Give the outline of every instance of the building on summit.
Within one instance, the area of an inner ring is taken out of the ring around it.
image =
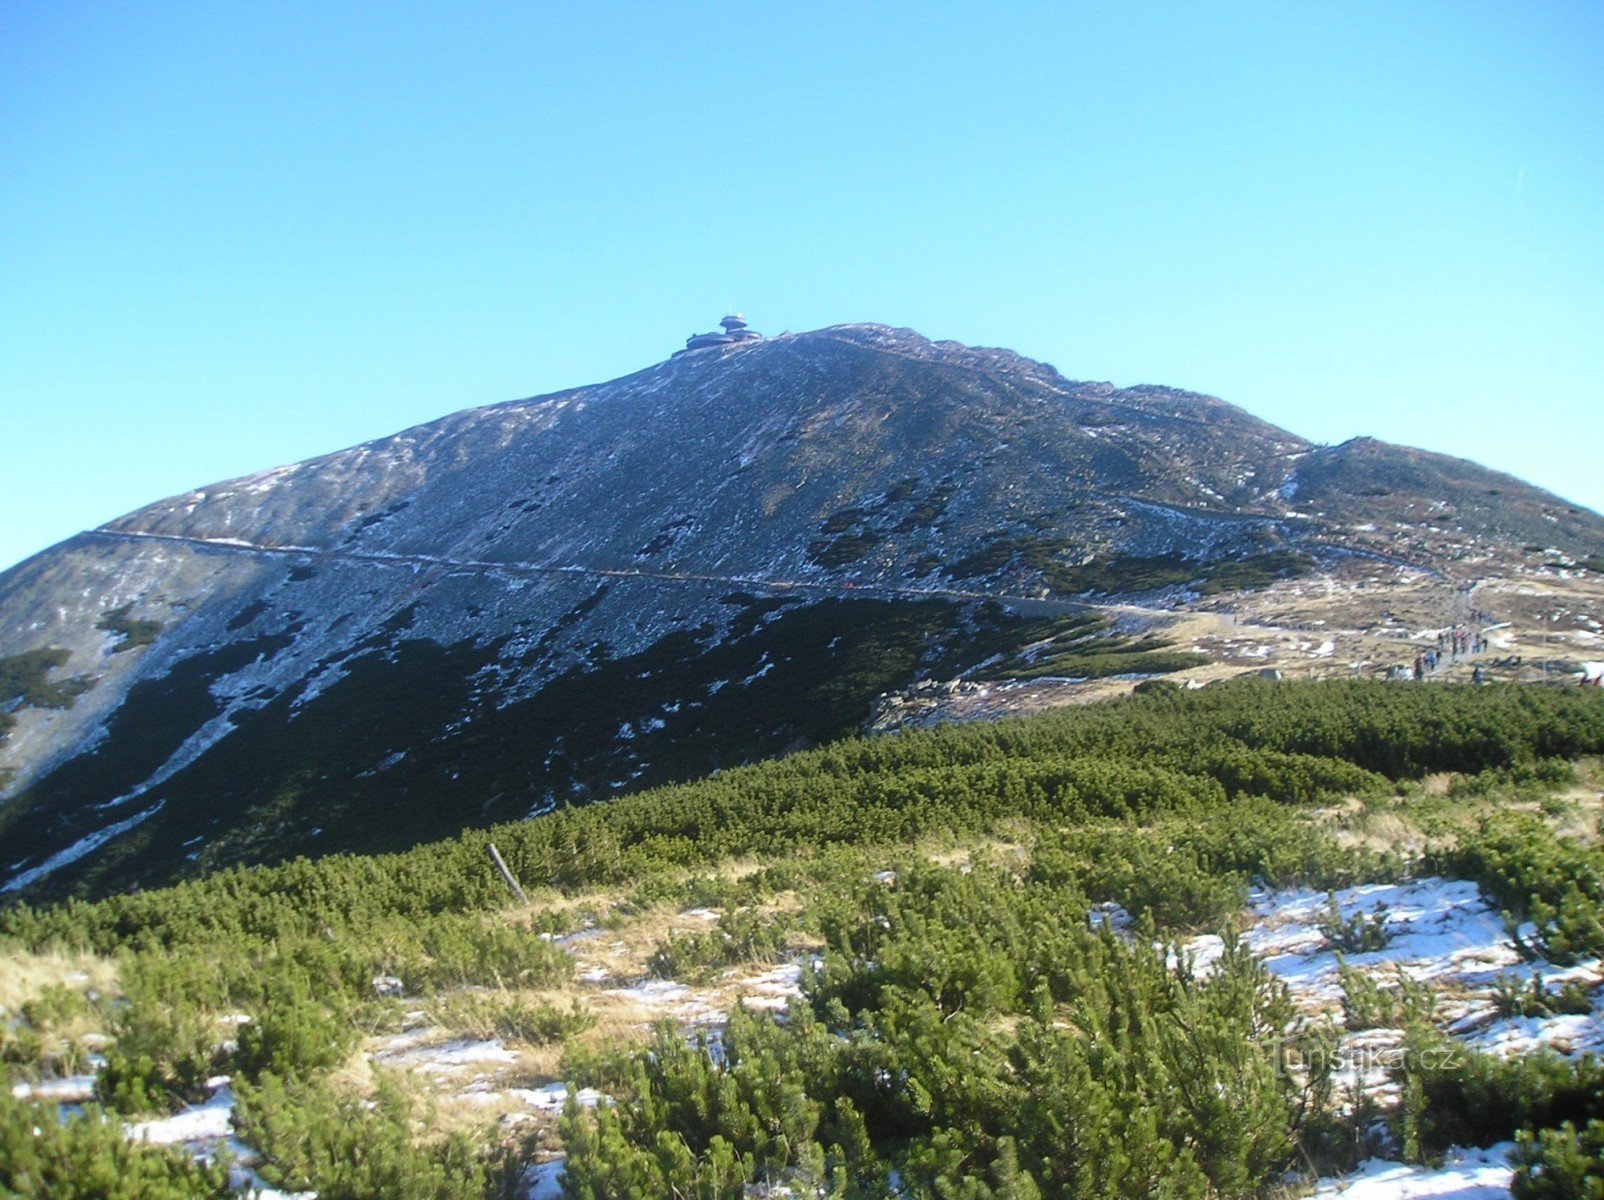
[[[738,313],[725,316],[719,323],[731,340],[736,342],[762,340],[761,334],[749,329],[743,315]]]
[[[694,334],[687,339],[685,351],[692,351],[762,340],[762,334],[748,328],[744,317],[740,314],[729,314],[720,321],[723,332],[714,332]]]

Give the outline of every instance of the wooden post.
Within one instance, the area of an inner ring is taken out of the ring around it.
[[[507,885],[521,904],[527,906],[529,901],[527,896],[510,870],[505,863],[494,843],[487,843],[487,854]]]

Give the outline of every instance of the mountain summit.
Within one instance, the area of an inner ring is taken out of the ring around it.
[[[970,671],[1046,634],[1100,635],[1082,601],[1148,589],[1230,588],[1362,555],[1433,568],[1506,564],[1528,544],[1581,558],[1604,550],[1604,520],[1521,482],[1462,461],[1364,439],[1320,448],[1217,399],[1167,388],[1076,382],[1013,352],[929,341],[908,330],[861,324],[759,339],[734,317],[721,336],[611,383],[461,412],[371,443],[166,499],[69,540],[0,575],[0,835],[9,849],[0,876],[6,891],[91,891],[292,854],[405,847],[428,837],[732,765],[856,728],[878,693]]]

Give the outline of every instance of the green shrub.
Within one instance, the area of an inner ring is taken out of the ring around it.
[[[789,956],[789,937],[797,922],[785,914],[760,914],[748,909],[733,909],[721,915],[716,928],[671,936],[654,951],[647,963],[648,970],[655,976],[665,979],[704,978],[718,968],[745,962],[778,962]]]
[[[1578,980],[1566,981],[1556,992],[1547,988],[1540,974],[1535,973],[1523,983],[1516,975],[1502,975],[1493,981],[1492,998],[1496,1012],[1505,1017],[1544,1018],[1559,1015],[1580,1015],[1592,1012],[1592,999],[1587,987]]]
[[[1178,693],[1182,690],[1180,685],[1171,680],[1163,679],[1148,679],[1137,683],[1132,692],[1137,695],[1161,695]]]
[[[323,1200],[472,1200],[510,1194],[517,1164],[491,1140],[484,1145],[460,1132],[434,1142],[417,1142],[413,1132],[414,1104],[397,1080],[382,1076],[371,1100],[342,1096],[324,1084],[306,1080],[287,1081],[266,1073],[257,1084],[241,1083],[236,1089],[235,1128],[240,1138],[264,1156],[258,1172],[271,1186],[296,1191],[315,1190]]]
[[[1329,894],[1326,906],[1316,924],[1327,944],[1333,951],[1343,954],[1363,954],[1377,952],[1386,948],[1391,942],[1392,933],[1387,926],[1387,915],[1384,907],[1379,902],[1375,910],[1367,914],[1357,910],[1346,919],[1334,894]]]
[[[1604,850],[1560,837],[1534,815],[1522,814],[1496,814],[1438,858],[1443,873],[1475,880],[1481,888],[1510,911],[1514,919],[1526,918],[1536,927],[1534,943],[1524,946],[1528,953],[1562,965],[1604,952]]]
[[[89,1014],[93,1006],[82,990],[62,984],[50,984],[20,1006],[19,1015],[23,1021],[39,1030],[53,1030]]]
[[[1208,818],[1150,818],[1142,823],[1099,821],[1041,834],[1037,841],[1031,871],[1032,879],[1075,888],[1092,901],[1115,900],[1138,918],[1148,915],[1161,930],[1185,931],[1218,927],[1241,911],[1247,886],[1340,886],[1394,876],[1399,865],[1379,856],[1342,847],[1328,834],[1279,805],[1261,799],[1247,797],[1210,807]]]
[[[233,1063],[236,1074],[250,1081],[269,1073],[286,1079],[307,1077],[343,1062],[355,1040],[355,1031],[343,1014],[306,1000],[270,1005],[240,1028]]]
[[[867,1196],[887,1194],[886,1167],[897,1167],[909,1197],[1249,1195],[1286,1168],[1294,1153],[1298,1116],[1318,1081],[1296,1079],[1282,1061],[1296,1014],[1283,988],[1234,940],[1206,979],[1171,969],[1165,949],[1144,937],[1131,944],[1087,928],[1084,902],[1072,891],[975,863],[967,874],[907,859],[891,863],[894,880],[839,877],[821,893],[812,915],[828,944],[822,969],[804,971],[805,1004],[794,1004],[785,1022],[739,1010],[732,1014],[717,1057],[665,1025],[649,1048],[597,1057],[571,1051],[565,1064],[576,1080],[614,1093],[618,1106],[589,1114],[571,1108],[563,1120],[570,1185],[578,1195],[712,1195],[718,1189],[789,1187]]]
[[[1538,760],[1517,762],[1509,765],[1490,767],[1473,775],[1457,775],[1449,782],[1448,795],[1453,798],[1480,797],[1498,797],[1504,799],[1540,799],[1558,788],[1575,783],[1575,772],[1571,764],[1561,759],[1546,758]]]
[[[410,990],[427,992],[472,985],[540,987],[554,986],[569,981],[573,972],[573,957],[531,929],[514,926],[497,919],[441,916],[419,929],[419,956],[409,961],[392,964]]]
[[[48,1056],[50,1044],[43,1031],[29,1024],[12,1022],[0,1015],[0,1063],[30,1067],[37,1070],[43,1066]]]
[[[217,1200],[230,1195],[227,1166],[224,1162],[200,1163],[182,1150],[128,1141],[120,1122],[91,1107],[82,1113],[64,1116],[54,1108],[27,1104],[14,1100],[6,1089],[0,1089],[0,1195],[30,1200]]]
[[[1597,900],[1583,891],[1583,881],[1569,882],[1555,903],[1534,893],[1526,905],[1527,916],[1536,927],[1537,946],[1543,957],[1556,964],[1565,965],[1604,953],[1604,911]]]
[[[1124,823],[1100,822],[1096,825],[1045,837],[1038,842],[1031,872],[1033,879],[1076,888],[1093,902],[1115,901],[1139,921],[1148,920],[1160,930],[1185,932],[1215,927],[1241,910],[1246,898],[1246,881],[1239,873],[1220,868],[1195,846],[1176,842],[1173,823],[1144,829]]]
[[[581,1008],[576,998],[567,1010],[546,1002],[534,1001],[509,993],[454,992],[430,1006],[430,1019],[437,1024],[482,1038],[513,1039],[536,1045],[560,1042],[593,1026],[596,1019]]]
[[[1436,1007],[1436,992],[1430,985],[1413,979],[1400,969],[1396,971],[1390,986],[1383,986],[1373,971],[1353,969],[1339,954],[1338,968],[1343,994],[1344,1026],[1351,1032],[1379,1028],[1429,1028],[1434,1020]]]
[[[182,1104],[201,1101],[206,1095],[206,1081],[222,1068],[224,1057],[219,1028],[213,1016],[178,1002],[170,1004],[159,1000],[132,997],[117,1013],[112,1028],[116,1040],[96,1081],[96,1098],[117,1111],[130,1115],[172,1111]]]
[[[1545,1050],[1511,1059],[1476,1051],[1429,1029],[1416,1029],[1406,1039],[1398,1075],[1405,1098],[1398,1118],[1406,1153],[1417,1158],[1438,1154],[1451,1145],[1484,1146],[1512,1138],[1518,1130],[1555,1127],[1567,1121],[1579,1126],[1595,1118],[1604,1119],[1604,1067],[1591,1054],[1569,1060]]]
[[[78,696],[89,690],[94,684],[88,677],[80,676],[53,682],[49,677],[53,671],[66,664],[71,655],[66,649],[48,647],[0,658],[0,710],[9,710],[14,703],[26,707],[65,709],[72,707]]]
[[[1544,1129],[1536,1132],[1524,1131],[1517,1135],[1517,1148],[1513,1158],[1515,1169],[1511,1187],[1515,1200],[1601,1200],[1604,1196],[1604,1121],[1590,1120],[1582,1130],[1569,1121],[1554,1129]]]

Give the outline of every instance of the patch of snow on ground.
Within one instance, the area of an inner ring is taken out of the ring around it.
[[[496,1039],[461,1039],[425,1045],[424,1039],[431,1034],[439,1034],[437,1029],[400,1035],[391,1040],[386,1049],[375,1056],[379,1061],[392,1065],[413,1067],[425,1071],[445,1071],[481,1063],[508,1063],[516,1061],[517,1055]]]
[[[569,1096],[569,1090],[566,1084],[560,1082],[533,1089],[513,1089],[508,1093],[534,1109],[553,1113],[561,1113]],[[575,1100],[583,1108],[594,1108],[601,1104],[612,1104],[611,1098],[594,1089],[584,1088],[575,1093]]]
[[[683,1001],[690,993],[689,987],[685,984],[673,981],[650,979],[629,987],[612,989],[610,994],[648,1005],[663,1005]]]
[[[606,931],[593,925],[572,932],[560,935],[540,935],[555,945],[567,947],[596,939]]]
[[[246,1193],[252,1200],[318,1200],[318,1193],[314,1191],[302,1192],[287,1192],[266,1186],[253,1172],[245,1171],[231,1172],[231,1186]]]
[[[1351,967],[1373,974],[1401,970],[1414,980],[1453,981],[1471,988],[1487,988],[1503,974],[1528,976],[1531,972],[1506,934],[1501,917],[1483,898],[1475,883],[1429,878],[1401,884],[1373,884],[1343,889],[1334,894],[1343,920],[1359,915],[1383,914],[1392,939],[1381,951],[1343,956]],[[1243,939],[1305,1006],[1332,1006],[1342,1000],[1337,957],[1319,927],[1328,905],[1328,893],[1307,889],[1253,891],[1250,897],[1250,924]],[[1193,939],[1186,948],[1199,968],[1208,969],[1224,947],[1219,937],[1209,935]]]
[[[731,1007],[738,1003],[748,1008],[783,1013],[801,992],[802,967],[798,960],[776,966],[755,975],[743,976],[737,968],[726,971],[712,989],[693,988],[677,981],[648,979],[629,986],[607,989],[606,995],[635,1003],[673,1017],[688,1028],[708,1029],[722,1026]]]
[[[562,1195],[562,1181],[565,1170],[565,1159],[560,1158],[528,1168],[521,1180],[520,1200],[559,1200]]]
[[[791,1000],[801,995],[801,965],[793,963],[782,965],[753,978],[743,981],[740,985],[742,992],[741,1002],[745,1007],[782,1012],[787,1010]]]
[[[1402,1029],[1376,1028],[1347,1033],[1339,1040],[1334,1058],[1332,1079],[1336,1097],[1344,1112],[1351,1114],[1362,1098],[1383,1107],[1389,1107],[1401,1100],[1402,1090],[1389,1069],[1400,1064],[1405,1033]]]
[[[32,1083],[24,1082],[13,1084],[10,1092],[14,1099],[36,1103],[53,1103],[58,1104],[81,1103],[94,1097],[95,1075],[76,1075],[68,1077]]]
[[[1438,997],[1436,1013],[1450,1035],[1478,1049],[1504,1055],[1524,1054],[1543,1047],[1565,1055],[1604,1051],[1604,993],[1595,992],[1590,1013],[1539,1018],[1498,1017],[1494,991],[1501,979],[1525,985],[1537,976],[1550,991],[1571,980],[1593,989],[1604,975],[1597,960],[1562,969],[1523,960],[1498,913],[1472,882],[1427,878],[1406,883],[1362,885],[1330,894],[1309,889],[1261,890],[1251,893],[1243,941],[1289,989],[1305,1013],[1339,1015],[1343,1000],[1338,958],[1321,927],[1333,894],[1343,922],[1362,916],[1382,920],[1391,940],[1380,951],[1342,956],[1346,963],[1386,988],[1400,977],[1431,984]],[[1397,1100],[1399,1087],[1388,1071],[1401,1051],[1403,1030],[1380,1028],[1344,1033],[1337,1047],[1335,1082],[1341,1099],[1351,1105],[1361,1096],[1385,1105]],[[1204,934],[1182,947],[1198,972],[1207,974],[1224,949],[1221,937]],[[1116,905],[1104,905],[1091,918],[1117,928],[1129,928],[1129,916]],[[1439,1177],[1387,1166],[1410,1186],[1436,1186]],[[1380,1197],[1447,1194],[1409,1190],[1352,1193]],[[1469,1196],[1508,1194],[1470,1191]]]
[[[261,1160],[256,1150],[234,1137],[232,1122],[235,1100],[228,1075],[207,1080],[211,1093],[205,1101],[167,1117],[123,1124],[123,1135],[130,1141],[181,1148],[201,1162],[213,1162],[222,1153],[230,1160],[229,1181],[231,1189],[255,1200],[316,1200],[317,1192],[287,1192],[269,1187],[252,1169]],[[11,1091],[16,1098],[44,1103],[71,1104],[87,1098],[93,1091],[94,1076],[84,1075],[37,1084],[15,1084]]]
[[[209,1146],[228,1140],[232,1131],[231,1122],[234,1100],[231,1088],[223,1082],[204,1103],[189,1107],[174,1116],[126,1125],[125,1132],[130,1140],[162,1145]]]
[[[1415,1200],[1430,1197],[1441,1197],[1453,1200],[1509,1200],[1512,1170],[1507,1162],[1514,1143],[1502,1143],[1487,1149],[1450,1150],[1441,1167],[1434,1169],[1379,1160],[1367,1161],[1353,1174],[1337,1179],[1322,1179],[1312,1200]]]
[[[1545,1018],[1511,1017],[1495,1020],[1480,1030],[1461,1039],[1477,1049],[1507,1056],[1529,1053],[1540,1048],[1545,1048],[1567,1056],[1604,1052],[1604,996],[1595,996],[1591,1013],[1553,1016]],[[1543,974],[1544,984],[1550,986],[1564,981],[1568,973]],[[1477,1016],[1490,1016],[1494,1011],[1489,1004],[1481,1013],[1471,1013],[1462,1024],[1474,1026]]]

